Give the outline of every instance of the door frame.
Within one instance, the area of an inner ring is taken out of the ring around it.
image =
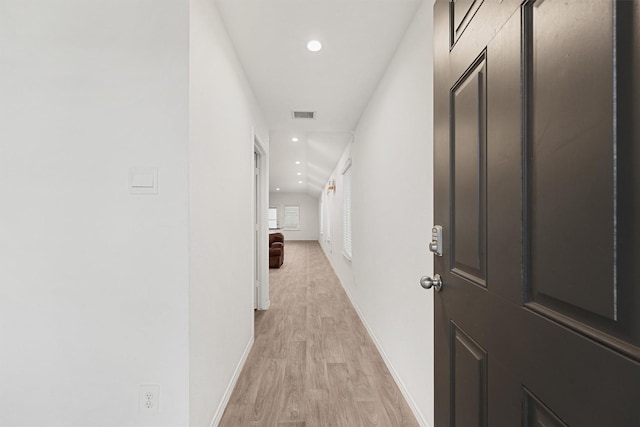
[[[252,142],[253,148],[251,157],[252,171],[254,174],[254,153],[258,153],[258,164],[257,179],[252,178],[252,212],[259,212],[260,213],[256,219],[256,224],[251,224],[252,234],[253,278],[257,278],[258,283],[253,285],[254,292],[252,292],[254,303],[254,309],[261,310],[266,310],[270,307],[269,288],[268,249],[268,201],[269,169],[268,148],[252,128]],[[256,234],[259,238],[255,238]]]

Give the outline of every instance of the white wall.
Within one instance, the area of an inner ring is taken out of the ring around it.
[[[236,371],[253,338],[253,258],[252,204],[254,128],[263,143],[267,142],[267,133],[255,100],[231,45],[213,0],[192,0],[190,4],[191,12],[191,89],[190,192],[190,246],[190,366],[191,426],[207,426],[220,418]]]
[[[187,237],[188,135],[188,2],[173,0],[1,0],[0,9],[0,243],[0,426],[183,426],[188,424],[188,246]],[[135,196],[128,194],[128,172],[130,167],[158,167],[159,195]],[[160,416],[146,419],[138,417],[138,386],[150,383],[160,385]]]
[[[322,245],[344,286],[360,313],[423,425],[433,425],[433,293],[419,287],[419,277],[433,271],[433,260],[427,249],[432,221],[433,176],[432,169],[432,1],[424,0],[359,123],[351,149],[353,190],[353,258],[350,264],[342,255],[342,164],[348,154],[344,155],[331,177],[337,181],[336,194],[325,196],[331,210],[331,245],[323,241]]]
[[[341,281],[347,290],[353,286],[354,279],[353,274],[352,261],[343,256],[343,201],[344,197],[343,172],[349,159],[352,159],[352,144],[349,144],[343,153],[329,179],[329,181],[335,181],[335,191],[328,192],[324,191],[321,195],[323,202],[325,213],[324,219],[323,232],[319,240],[323,249],[329,258],[333,267]],[[357,188],[353,178],[353,169],[352,171],[352,196]],[[354,226],[358,220],[355,216],[351,218]],[[352,234],[355,234],[355,230],[352,230]],[[355,208],[355,201],[352,207]],[[326,183],[325,188],[329,185]]]
[[[300,230],[282,230],[286,240],[318,240],[319,234],[319,200],[305,193],[275,192],[269,192],[269,207],[278,207],[278,224],[281,228],[284,223],[284,206],[289,206],[296,205],[300,207]]]

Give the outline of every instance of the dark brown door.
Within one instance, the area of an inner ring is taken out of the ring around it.
[[[435,6],[435,219],[444,228],[444,256],[435,256],[435,268],[445,284],[436,295],[436,376],[435,427],[591,426],[606,427],[640,427],[640,1],[584,0],[437,0]]]

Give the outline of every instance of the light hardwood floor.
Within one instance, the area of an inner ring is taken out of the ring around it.
[[[285,246],[285,261],[282,269],[270,269],[271,306],[270,310],[255,312],[255,342],[220,423],[221,427],[259,426],[264,427],[295,427],[418,426],[417,422],[319,246],[318,242],[306,241],[286,241]]]

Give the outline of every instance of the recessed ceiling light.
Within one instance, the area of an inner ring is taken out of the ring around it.
[[[297,182],[300,184],[301,184],[304,182],[301,180]]]
[[[322,48],[322,43],[317,40],[310,40],[307,45],[307,49],[312,52],[317,52],[321,50]]]
[[[276,188],[276,191],[280,191],[280,188]]]
[[[300,140],[296,137],[294,137],[290,140],[293,142],[297,142]]]
[[[296,161],[295,163],[296,165],[300,165],[302,163],[300,161]]]
[[[297,175],[300,176],[302,175],[301,172],[298,172]]]

